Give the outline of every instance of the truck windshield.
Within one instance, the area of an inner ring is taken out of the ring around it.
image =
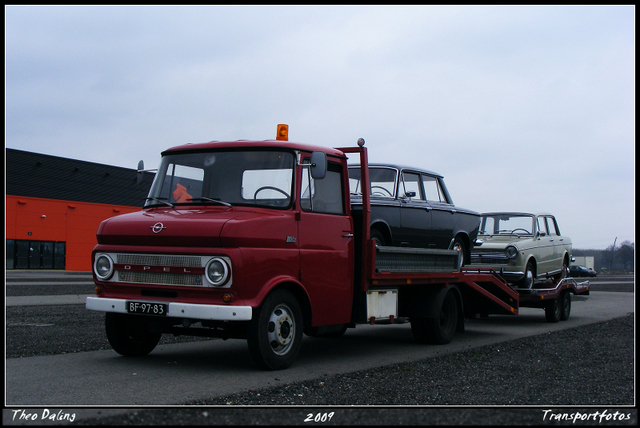
[[[294,168],[294,153],[278,151],[241,151],[237,150],[171,154],[163,156],[144,207],[171,205],[204,205],[208,204],[229,206],[238,205],[250,206],[252,205],[286,209],[291,203]]]

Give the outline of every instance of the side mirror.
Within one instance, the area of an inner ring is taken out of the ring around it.
[[[311,164],[311,176],[315,179],[322,179],[326,176],[327,166],[327,161],[326,152],[317,151],[312,153],[310,162]]]

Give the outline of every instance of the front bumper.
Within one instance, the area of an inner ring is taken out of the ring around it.
[[[229,321],[249,321],[252,317],[252,308],[249,306],[231,306],[179,303],[178,302],[160,302],[168,305],[167,317],[204,320]],[[105,312],[128,313],[126,309],[126,302],[131,299],[121,299],[94,297],[87,297],[86,302],[86,309]],[[149,301],[149,303],[157,303],[155,302]]]

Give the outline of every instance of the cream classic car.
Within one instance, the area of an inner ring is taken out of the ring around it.
[[[560,279],[567,275],[568,267],[572,258],[572,247],[571,238],[561,235],[555,216],[545,213],[492,212],[482,214],[480,229],[475,245],[471,252],[471,264],[467,267],[474,268],[490,268],[500,273],[508,281],[515,284],[519,288],[531,288],[537,279],[551,278]]]

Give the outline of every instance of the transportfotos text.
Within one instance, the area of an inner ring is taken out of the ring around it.
[[[572,423],[587,421],[595,421],[599,423],[607,421],[627,421],[631,419],[631,413],[622,413],[618,411],[614,413],[608,412],[606,409],[602,411],[596,411],[589,413],[575,412],[569,413],[559,412],[555,412],[551,409],[543,409],[543,421],[572,421]]]

